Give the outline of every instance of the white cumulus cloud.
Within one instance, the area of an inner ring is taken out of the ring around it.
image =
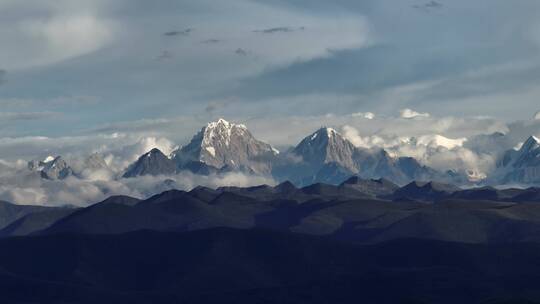
[[[407,119],[418,118],[426,118],[430,117],[430,114],[428,113],[423,113],[415,111],[407,108],[400,111],[400,117],[403,118]]]

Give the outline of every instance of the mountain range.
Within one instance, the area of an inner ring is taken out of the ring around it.
[[[465,186],[499,185],[508,184],[535,185],[540,183],[540,140],[531,135],[518,150],[513,149],[506,152],[497,163],[497,169],[486,177],[471,171],[448,170],[443,172],[425,165],[413,157],[396,157],[383,148],[359,148],[333,128],[323,127],[301,140],[297,145],[283,152],[279,151],[270,145],[255,138],[245,125],[230,123],[223,119],[206,124],[189,142],[168,155],[155,148],[141,156],[124,171],[118,174],[118,178],[130,178],[147,175],[156,176],[170,176],[182,171],[188,171],[201,175],[220,174],[230,172],[239,172],[272,178],[278,182],[290,181],[297,186],[304,186],[316,183],[340,184],[353,175],[366,179],[384,178],[402,186],[413,181],[430,181]],[[39,172],[44,179],[64,179],[70,176],[81,177],[81,173],[71,167],[62,157],[50,157],[43,161],[31,161],[28,166],[30,170]],[[440,135],[433,138],[417,138],[415,142],[441,143],[452,146],[463,144],[464,140],[450,141]],[[85,168],[106,168],[106,162],[97,154],[92,154],[85,163]],[[485,141],[500,141],[502,134],[486,137]]]
[[[355,176],[338,185],[318,183],[299,188],[287,181],[276,186],[264,185],[244,188],[238,187],[223,187],[215,189],[199,186],[189,191],[169,190],[143,200],[125,196],[112,196],[103,201],[84,208],[66,207],[46,207],[15,205],[6,202],[0,203],[0,236],[45,235],[62,233],[115,234],[143,230],[170,231],[188,231],[221,227],[245,229],[258,228],[325,236],[356,243],[368,243],[405,237],[418,238],[433,238],[438,240],[480,243],[490,241],[506,242],[525,241],[540,242],[540,220],[540,188],[498,190],[490,187],[462,189],[452,185],[433,182],[413,182],[401,187],[385,179],[363,179]]]
[[[200,186],[189,191],[171,190],[143,199],[115,195],[85,208],[26,206],[0,202],[0,287],[2,302],[13,303],[356,303],[360,300],[371,303],[536,303],[540,300],[537,283],[540,279],[537,260],[540,253],[540,188],[501,190],[489,187],[466,189],[443,183],[414,181],[401,187],[385,179],[364,179],[354,176],[338,185],[318,183],[303,187],[286,182],[273,186],[207,188]]]

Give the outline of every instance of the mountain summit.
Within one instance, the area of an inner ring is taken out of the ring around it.
[[[540,156],[540,139],[534,136],[530,136],[524,143],[518,153],[514,163],[514,167],[520,167],[524,165],[540,165],[540,158],[537,156]]]
[[[53,180],[61,180],[73,175],[73,170],[64,159],[60,156],[54,157],[50,156],[45,159],[46,160],[40,161],[33,160],[28,163],[28,170],[39,172],[42,178]]]
[[[335,130],[327,127],[323,127],[305,138],[294,148],[293,152],[302,158],[304,162],[318,166],[331,163],[335,163],[353,172],[357,171],[355,163],[353,159],[356,149],[352,143]]]
[[[499,165],[498,169],[504,173],[502,183],[518,183],[531,184],[540,182],[540,139],[534,136],[530,136],[523,144],[519,150],[509,150],[504,156],[502,161]]]
[[[437,180],[446,180],[447,177],[433,170],[422,165],[412,157],[393,157],[383,149],[379,150],[365,149],[356,147],[338,132],[331,128],[323,127],[305,138],[291,151],[295,155],[301,157],[302,161],[296,165],[289,165],[279,173],[280,177],[285,176],[303,185],[319,182],[335,184],[340,184],[353,175],[357,175],[363,178],[385,178],[398,184],[406,184],[416,179]]]
[[[231,123],[223,119],[209,123],[204,127],[194,136],[189,144],[172,153],[173,157],[180,169],[190,163],[199,162],[218,169],[242,170],[254,173],[269,173],[271,168],[269,160],[276,156],[279,152],[270,145],[256,139],[250,132],[245,125]]]
[[[125,178],[127,178],[145,175],[173,175],[176,171],[176,167],[174,162],[165,155],[164,155],[159,149],[155,148],[140,157],[136,162],[129,166],[123,176]]]

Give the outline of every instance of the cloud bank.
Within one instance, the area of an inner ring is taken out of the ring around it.
[[[0,181],[0,198],[22,204],[73,204],[82,205],[94,202],[114,194],[121,194],[144,197],[172,188],[189,189],[198,185],[215,186],[232,185],[244,186],[275,183],[272,178],[235,173],[205,176],[184,172],[175,176],[145,177],[130,179],[120,178],[125,169],[140,156],[155,147],[168,154],[189,140],[201,127],[196,120],[179,118],[160,121],[151,120],[111,125],[98,130],[89,130],[88,134],[69,137],[37,137],[1,138],[0,143],[2,154]],[[495,170],[497,162],[505,151],[517,147],[530,135],[540,135],[540,120],[519,121],[508,123],[489,117],[446,117],[428,116],[403,118],[403,109],[394,116],[388,116],[367,112],[344,115],[305,116],[267,119],[262,118],[246,123],[255,136],[285,151],[321,126],[330,126],[338,130],[357,147],[373,150],[384,149],[394,156],[412,156],[426,165],[442,171],[451,170],[469,175],[473,179],[483,179]],[[44,180],[26,168],[26,161],[60,155],[79,173],[80,178],[71,177],[63,181]],[[85,169],[85,159],[93,153],[98,153],[105,160],[107,168]],[[179,130],[187,133],[178,139]]]
[[[72,177],[62,180],[49,180],[41,178],[37,173],[28,171],[25,165],[18,163],[14,165],[3,162],[0,166],[3,172],[0,178],[0,199],[18,204],[24,204],[54,206],[70,205],[79,206],[84,206],[101,201],[112,195],[126,195],[138,198],[147,198],[151,196],[171,189],[190,190],[197,186],[205,186],[213,188],[224,186],[236,186],[243,187],[266,184],[271,185],[276,183],[269,177],[255,176],[239,173],[230,173],[219,175],[200,176],[186,171],[172,176],[145,176],[127,179],[117,179],[108,172],[95,171],[84,174],[82,178]]]

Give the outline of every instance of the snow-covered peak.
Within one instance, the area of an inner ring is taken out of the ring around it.
[[[243,129],[247,129],[247,127],[243,124],[238,124],[232,123],[220,117],[217,121],[209,122],[206,127],[206,129],[231,129],[236,128]]]
[[[49,155],[49,156],[44,159],[43,162],[44,163],[46,163],[51,162],[55,160],[55,157]]]
[[[57,157],[50,161],[42,163],[41,174],[44,178],[53,180],[64,179],[73,174],[73,170],[69,165],[61,156],[57,156]]]
[[[226,128],[230,128],[231,124],[231,123],[222,118],[217,119],[219,120],[213,122],[209,122],[207,125],[207,128],[218,128],[216,127],[222,126]]]
[[[324,128],[326,129],[327,137],[330,138],[336,135],[337,134],[338,134],[336,130],[332,128]]]
[[[230,168],[249,168],[255,172],[268,171],[269,166],[261,161],[255,161],[255,159],[262,159],[277,155],[279,152],[270,145],[256,139],[249,131],[245,125],[232,123],[221,118],[216,121],[208,123],[198,134],[194,136],[189,144],[174,152],[172,157],[176,160],[180,167],[190,162],[201,162],[216,168],[222,168],[226,166]],[[258,168],[264,166],[264,170]]]
[[[330,139],[336,136],[342,137],[341,136],[335,129],[328,127],[322,127],[308,137],[311,141],[315,141],[325,139],[325,138]]]
[[[38,161],[40,160],[33,160],[28,162],[28,166],[29,170],[34,171],[41,171],[48,167],[54,166],[57,161],[57,160],[61,160],[61,156],[55,157],[51,156],[47,156],[44,160]]]
[[[217,121],[208,123],[206,127],[202,131],[202,136],[201,147],[213,154],[209,151],[215,151],[216,144],[224,144],[225,146],[229,146],[231,141],[231,136],[252,136],[248,133],[246,125],[241,124],[237,124],[231,123],[220,117]]]
[[[530,136],[523,144],[519,150],[521,153],[525,153],[540,148],[540,139],[535,136]]]
[[[296,155],[301,156],[304,161],[308,163],[317,164],[336,163],[346,168],[354,169],[352,157],[355,151],[354,145],[335,130],[327,127],[324,127],[319,129],[312,134],[304,138],[293,150]]]
[[[161,150],[157,148],[154,148],[147,153],[146,154],[147,157],[151,157],[157,155],[164,155],[162,151]]]
[[[537,172],[536,168],[540,167],[540,139],[535,136],[530,136],[521,146],[509,151],[504,155],[499,164],[499,171],[497,175],[502,177],[502,181],[505,183],[519,183],[524,184],[537,183],[540,179],[540,177]]]
[[[176,164],[170,159],[160,150],[158,148],[154,148],[143,155],[135,162],[129,166],[123,176],[125,178],[129,178],[138,176],[149,175],[155,176],[160,175],[173,175],[176,171]]]

